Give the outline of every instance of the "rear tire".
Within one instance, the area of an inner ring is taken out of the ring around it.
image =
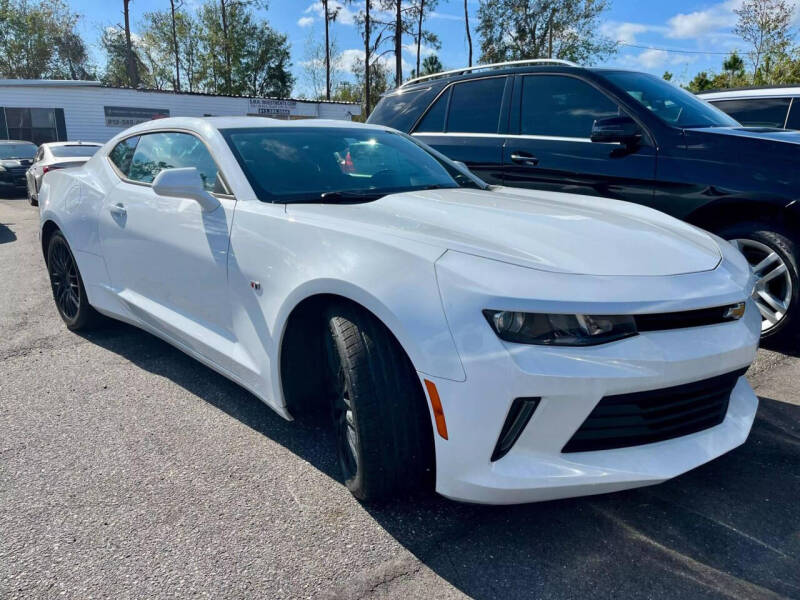
[[[800,333],[800,271],[800,248],[790,232],[777,225],[757,222],[745,222],[721,229],[719,235],[732,242],[745,256],[752,267],[759,266],[757,273],[760,277],[753,297],[762,313],[762,339],[779,342],[795,337]]]
[[[75,331],[89,329],[98,325],[102,320],[101,315],[89,304],[84,285],[74,257],[64,235],[59,231],[55,231],[49,239],[47,247],[47,265],[54,299],[58,312],[68,329]]]
[[[418,376],[406,354],[385,326],[367,312],[354,306],[342,304],[328,310],[326,316],[328,326],[326,350],[337,452],[345,484],[354,496],[363,501],[373,501],[424,486],[430,486],[434,478],[434,450],[430,415]]]

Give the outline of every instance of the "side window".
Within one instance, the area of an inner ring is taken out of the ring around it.
[[[800,130],[800,99],[796,98],[791,104],[788,118],[786,124],[786,128],[792,130]]]
[[[790,98],[754,98],[752,99],[737,99],[716,101],[712,103],[743,125],[753,127],[767,127],[784,128],[791,100]]]
[[[522,90],[520,132],[523,135],[536,135],[579,138],[589,138],[594,120],[620,115],[619,107],[605,95],[590,85],[574,77],[551,75],[524,76]]]
[[[132,158],[137,144],[139,140],[138,136],[128,138],[118,143],[109,154],[109,158],[125,176],[128,176]]]
[[[457,84],[453,86],[449,114],[447,120],[447,131],[463,133],[497,133],[506,79],[505,77],[492,77]]]
[[[449,99],[452,88],[448,88],[444,93],[442,93],[433,105],[427,112],[418,126],[414,132],[444,132],[445,118]]]
[[[146,183],[151,183],[161,170],[172,168],[197,167],[205,187],[210,192],[224,192],[218,177],[218,168],[203,142],[193,135],[176,132],[165,132],[142,135],[130,162],[129,178],[135,181]]]

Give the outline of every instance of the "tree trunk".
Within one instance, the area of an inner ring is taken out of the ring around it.
[[[369,116],[370,110],[370,5],[372,0],[366,0],[365,9],[365,76],[364,80],[365,84],[364,97],[365,102],[364,106],[365,112],[365,118]]]
[[[396,87],[400,87],[403,79],[402,66],[402,33],[403,29],[402,16],[402,0],[395,0],[396,8],[394,45],[396,69]]]
[[[129,4],[131,0],[123,0],[124,10],[124,21],[126,45],[126,62],[129,85],[134,88],[137,88],[139,84],[138,77],[137,66],[135,61],[132,47],[130,27],[129,8]]]
[[[467,0],[464,0],[464,5],[465,23],[466,31],[468,46],[468,66],[471,67],[472,65],[472,52],[473,54],[471,34],[469,23]]]
[[[223,31],[223,47],[226,66],[225,79],[226,88],[225,93],[230,94],[232,93],[231,73],[232,69],[232,60],[230,54],[227,20],[226,0],[220,0],[222,25]]]
[[[331,97],[330,68],[330,56],[329,33],[329,21],[328,0],[322,0],[322,4],[324,13],[325,31],[325,61],[326,83],[326,100],[330,101]]]
[[[175,9],[175,0],[170,0],[171,9],[172,27],[173,45],[175,60],[175,77],[174,88],[177,92],[181,90],[180,73],[179,48],[176,30]]]
[[[420,71],[420,57],[423,21],[424,9],[424,0],[419,0],[419,17],[418,22],[417,41],[416,64],[416,75],[418,78],[421,74]]]

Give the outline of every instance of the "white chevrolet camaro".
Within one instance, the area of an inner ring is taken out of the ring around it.
[[[722,239],[646,207],[602,198],[488,186],[460,166],[402,133],[381,127],[322,121],[284,121],[244,118],[169,118],[132,127],[107,143],[82,167],[46,174],[39,194],[42,243],[57,308],[70,330],[95,325],[100,314],[131,323],[163,339],[249,390],[285,418],[320,408],[330,411],[343,480],[354,495],[367,501],[428,484],[449,498],[482,503],[517,503],[606,492],[661,482],[713,459],[746,441],[758,402],[743,374],[755,356],[761,328],[760,316],[750,297],[754,282],[744,256]]]

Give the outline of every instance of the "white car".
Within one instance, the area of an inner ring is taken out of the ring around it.
[[[793,130],[800,130],[800,87],[794,86],[767,86],[758,87],[739,88],[699,93],[698,97],[709,102],[729,115],[745,127],[762,128],[773,128]],[[794,102],[798,102],[798,106],[794,106]]]
[[[57,307],[70,330],[93,325],[99,313],[133,324],[172,344],[246,388],[285,418],[326,405],[331,410],[343,480],[355,496],[368,501],[429,483],[448,498],[481,503],[517,503],[606,492],[661,482],[702,464],[744,443],[754,420],[758,400],[743,375],[756,353],[762,321],[750,297],[754,282],[745,258],[724,240],[653,210],[629,203],[566,194],[488,186],[461,167],[408,136],[383,127],[336,122],[232,118],[171,118],[136,126],[116,136],[81,168],[58,171],[45,178],[40,192],[41,238]]]
[[[78,142],[59,142],[45,143],[39,146],[32,164],[26,172],[27,195],[29,203],[35,206],[38,202],[38,195],[42,179],[45,173],[58,169],[80,166],[86,162],[102,145],[97,143],[76,141]]]

